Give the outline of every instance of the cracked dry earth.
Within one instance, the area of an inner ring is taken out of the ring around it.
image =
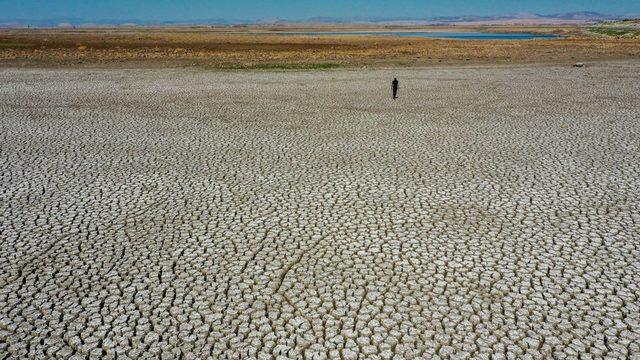
[[[315,72],[208,72],[200,70],[70,70],[0,69],[0,232],[0,358],[335,359],[530,358],[639,358],[640,350],[640,61],[603,63],[580,69],[559,66],[483,67]],[[400,100],[390,100],[390,80],[396,75],[401,81]]]

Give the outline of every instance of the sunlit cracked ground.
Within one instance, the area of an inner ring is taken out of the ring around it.
[[[539,66],[312,72],[208,72],[200,70],[0,70],[0,358],[96,358],[350,359],[508,358],[550,358],[638,358],[640,350],[640,61],[601,64],[579,69],[568,66]],[[390,80],[396,75],[401,81],[400,100],[390,100]]]

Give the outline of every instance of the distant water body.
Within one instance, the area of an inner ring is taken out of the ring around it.
[[[494,33],[472,32],[401,32],[397,31],[381,32],[366,32],[354,31],[352,32],[277,32],[259,33],[267,35],[297,35],[320,36],[368,36],[372,35],[383,36],[412,37],[444,39],[479,40],[519,40],[542,39],[553,39],[560,36],[549,34],[517,33]]]

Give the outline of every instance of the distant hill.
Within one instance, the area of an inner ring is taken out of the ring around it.
[[[0,28],[19,27],[34,27],[38,28],[61,27],[102,27],[125,26],[166,26],[189,25],[225,25],[248,24],[254,23],[254,21],[246,20],[210,19],[198,19],[186,21],[175,21],[171,20],[163,21],[151,21],[135,19],[111,19],[89,20],[74,18],[61,18],[37,20],[15,19],[4,19],[0,18]]]
[[[4,19],[0,18],[0,27],[90,27],[123,26],[167,26],[190,25],[258,25],[262,24],[289,25],[312,24],[364,24],[387,25],[505,25],[509,24],[518,25],[538,25],[585,24],[606,21],[619,21],[628,16],[607,15],[596,12],[583,11],[557,14],[512,14],[492,16],[458,16],[450,17],[412,18],[408,17],[400,18],[360,17],[343,18],[337,17],[317,17],[301,20],[291,20],[272,18],[258,20],[208,19],[198,19],[178,21],[149,21],[134,19],[114,19],[88,20],[76,18],[64,18],[37,20],[15,19],[8,18]]]
[[[491,16],[469,16],[435,17],[422,19],[416,18],[315,18],[309,19],[305,22],[347,24],[347,23],[364,24],[403,25],[471,25],[475,24],[479,25],[504,24],[538,24],[542,25],[547,24],[557,25],[562,24],[572,24],[595,23],[603,21],[614,21],[621,20],[624,16],[609,15],[593,12],[569,12],[571,13],[551,14],[548,15],[523,13]]]
[[[601,20],[614,20],[621,19],[621,17],[614,17],[599,13],[593,12],[583,11],[585,12],[574,12],[558,14],[546,15],[537,15],[543,18],[551,18],[569,20],[584,20],[588,21]]]

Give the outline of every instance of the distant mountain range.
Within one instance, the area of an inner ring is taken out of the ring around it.
[[[592,23],[604,21],[611,21],[620,20],[628,16],[609,15],[593,12],[584,12],[576,12],[553,14],[548,15],[523,13],[491,16],[466,16],[444,17],[435,17],[423,19],[409,18],[312,18],[305,21],[315,23],[325,23],[346,24],[350,23],[361,24],[404,25],[469,25],[476,24],[480,25],[501,24],[563,24]]]
[[[270,18],[258,20],[203,19],[198,19],[179,21],[155,21],[132,19],[114,19],[88,20],[77,18],[64,18],[37,20],[15,19],[0,19],[0,27],[95,27],[118,26],[166,26],[189,25],[276,25],[291,26],[307,24],[355,24],[388,25],[503,25],[511,24],[538,25],[551,24],[555,25],[564,24],[578,24],[620,20],[629,16],[608,15],[595,12],[585,11],[545,15],[524,13],[492,16],[466,16],[448,17],[414,18],[353,17],[349,18],[331,17],[318,17],[301,20],[289,20],[274,18]]]

